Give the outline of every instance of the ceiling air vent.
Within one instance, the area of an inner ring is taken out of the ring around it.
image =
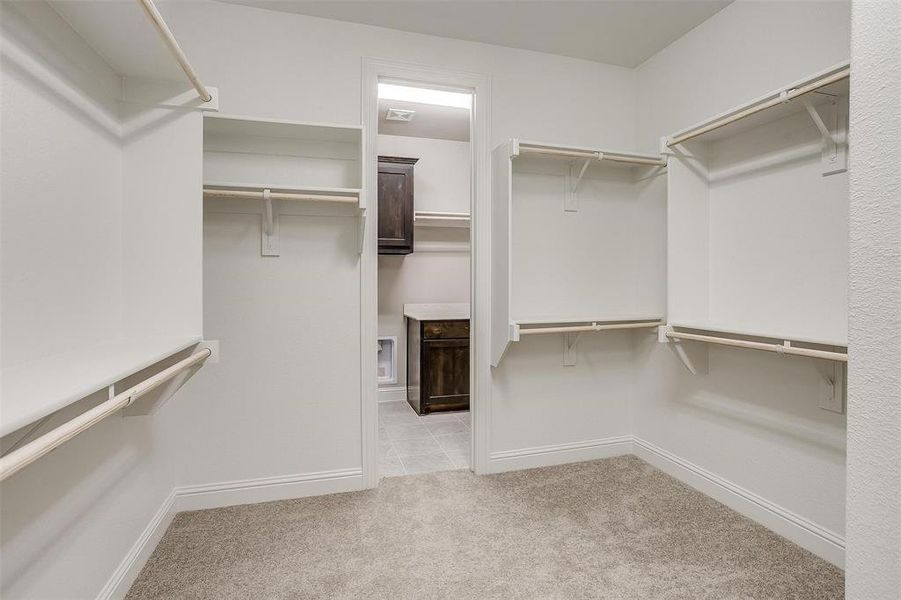
[[[388,108],[386,115],[386,120],[391,121],[411,122],[416,111],[412,110],[399,109],[395,108]]]

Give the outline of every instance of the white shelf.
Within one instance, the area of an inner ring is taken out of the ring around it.
[[[613,166],[633,167],[640,166],[665,166],[667,158],[654,154],[647,154],[624,151],[577,146],[514,139],[510,141],[516,158],[526,155],[551,160],[569,162],[576,160],[595,160]]]
[[[36,421],[151,365],[202,341],[200,336],[176,338],[152,338],[104,342],[76,351],[59,354],[2,370],[2,397],[0,401],[0,437]]]
[[[815,74],[668,137],[673,153],[669,158],[667,179],[667,316],[670,325],[723,334],[838,347],[847,345],[847,291],[848,273],[847,228],[848,194],[846,116],[849,75],[847,63]],[[806,98],[814,112],[808,112]]]
[[[816,345],[840,347],[847,347],[847,339],[834,339],[798,332],[769,330],[764,328],[746,327],[739,325],[729,325],[725,324],[699,321],[693,322],[689,321],[667,322],[670,327],[745,337],[762,338]]]
[[[657,321],[663,321],[663,315],[609,315],[602,317],[578,318],[557,316],[556,317],[546,316],[542,316],[522,318],[517,318],[511,321],[519,326],[542,325],[562,325],[583,324],[595,322],[602,323],[636,322]]]
[[[414,226],[431,227],[460,228],[469,228],[471,225],[471,216],[467,213],[437,212],[424,211],[416,211],[414,214]]]
[[[362,186],[363,152],[363,131],[361,126],[317,123],[216,114],[206,114],[204,120],[204,181],[206,185],[293,191],[307,191],[320,190],[337,193],[354,192],[359,196]]]
[[[492,155],[491,284],[491,364],[497,367],[510,343],[517,341],[521,326],[534,325],[530,334],[543,325],[557,325],[561,333],[612,329],[615,322],[659,321],[665,292],[664,254],[662,244],[665,224],[660,213],[665,201],[664,177],[666,159],[655,155],[513,139],[495,148]],[[594,328],[591,323],[606,324],[610,326]]]
[[[362,126],[297,121],[223,114],[206,114],[204,127],[207,134],[241,137],[254,137],[350,143],[357,143],[362,137]]]
[[[798,113],[806,112],[804,98],[814,106],[819,106],[833,101],[834,97],[847,97],[850,87],[850,81],[847,77],[820,87],[813,91],[802,94],[786,101],[778,101],[786,94],[829,77],[840,74],[849,68],[849,63],[842,63],[824,71],[807,77],[707,119],[697,124],[670,135],[667,139],[669,143],[687,133],[713,126],[734,116],[749,112],[749,115],[692,138],[688,141],[710,142],[722,139],[781,120]],[[778,102],[758,112],[750,112],[757,108],[769,102]]]
[[[237,189],[258,190],[269,189],[274,192],[305,193],[344,196],[360,196],[362,192],[362,188],[353,188],[318,186],[290,185],[277,187],[265,182],[252,182],[244,181],[240,182],[215,180],[204,180],[204,187],[209,187],[227,189]]]

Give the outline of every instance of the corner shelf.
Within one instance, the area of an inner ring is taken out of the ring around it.
[[[744,347],[790,354],[803,354],[841,363],[847,360],[847,297],[848,263],[847,236],[848,180],[846,169],[847,145],[847,112],[850,69],[847,62],[807,77],[663,139],[669,154],[667,181],[667,314],[670,331],[689,330],[706,341]],[[707,368],[692,368],[685,356],[679,356],[693,373]]]
[[[201,336],[115,340],[99,343],[76,351],[61,353],[3,369],[2,374],[2,398],[0,402],[0,438],[107,387],[112,384],[200,342]]]
[[[667,161],[662,156],[511,139],[492,151],[492,295],[491,364],[497,368],[510,343],[520,340],[520,334],[559,333],[565,335],[564,364],[574,364],[575,343],[581,333],[609,329],[639,329],[657,326],[663,312],[664,280],[662,247],[656,242],[664,236],[664,219],[654,219],[666,201],[662,175]]]

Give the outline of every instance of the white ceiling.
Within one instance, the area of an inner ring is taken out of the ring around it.
[[[225,2],[344,21],[380,26],[399,30],[537,51],[630,67],[636,66],[729,4],[732,0],[412,0],[219,0]]]
[[[470,125],[470,109],[426,104],[403,101],[379,99],[379,114],[378,133],[382,134],[459,141],[469,141]],[[411,122],[388,121],[384,118],[389,107],[416,111]]]

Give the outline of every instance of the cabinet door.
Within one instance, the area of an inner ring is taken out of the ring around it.
[[[378,240],[379,254],[408,254],[413,252],[414,223],[414,183],[413,166],[418,159],[412,159],[388,157],[379,157],[378,182]]]
[[[421,366],[422,404],[420,413],[424,414],[438,410],[458,410],[469,409],[469,339],[442,339],[440,340],[422,340]]]

